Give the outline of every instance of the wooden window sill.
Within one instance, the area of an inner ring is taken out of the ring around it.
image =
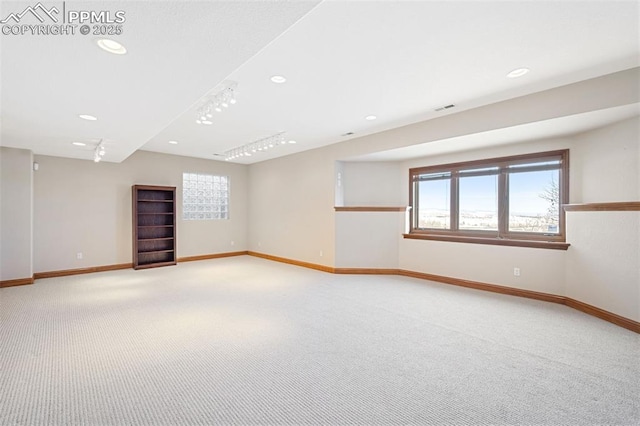
[[[531,240],[501,239],[497,238],[473,237],[463,236],[439,235],[410,233],[411,234],[403,234],[404,239],[415,239],[467,243],[493,245],[510,246],[534,248],[562,250],[567,250],[570,244],[565,242]]]

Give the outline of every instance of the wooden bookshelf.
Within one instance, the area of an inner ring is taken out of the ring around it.
[[[175,265],[177,260],[176,249],[176,187],[140,185],[132,186],[133,230],[133,269],[139,269]]]

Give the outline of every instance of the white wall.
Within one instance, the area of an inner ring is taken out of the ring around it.
[[[0,147],[0,281],[19,279],[29,279],[33,276],[32,251],[32,190],[33,186],[32,171],[33,157],[31,151],[19,149]]]
[[[343,170],[344,206],[401,206],[407,204],[402,200],[405,198],[398,189],[403,181],[399,162],[343,162]],[[408,183],[406,191],[408,193]]]
[[[334,161],[334,178],[335,182],[334,191],[335,194],[334,199],[334,206],[344,206],[344,163],[341,161]]]
[[[335,213],[335,240],[336,248],[335,267],[340,268],[365,268],[398,269],[399,261],[399,237],[405,230],[407,212],[366,212],[345,211]]]
[[[565,251],[556,250],[460,243],[407,239],[400,242],[400,269],[414,271],[467,280],[516,288],[526,290],[560,295],[564,294]],[[522,274],[518,277],[513,275],[513,267],[519,267]]]
[[[139,151],[120,164],[87,161],[44,156],[35,156],[41,167],[35,175],[34,192],[34,272],[41,272],[125,263],[132,262],[132,229],[131,186],[135,184],[177,186],[177,253],[179,257],[247,250],[247,166],[228,163]],[[226,175],[230,176],[231,187],[230,220],[186,221],[181,220],[182,206],[182,172],[195,172]],[[75,259],[78,252],[83,252],[83,260]]]
[[[567,252],[566,279],[566,296],[598,307],[636,321],[640,321],[640,212],[636,211],[620,212],[567,212],[567,236],[572,245]]]
[[[572,245],[567,252],[566,279],[566,296],[621,315],[640,322],[640,212],[567,212],[567,239]],[[572,178],[577,182],[581,195],[580,202],[640,201],[640,188],[638,184],[640,173],[640,120],[635,118],[576,136],[572,156]]]
[[[630,201],[640,199],[640,151],[639,147],[640,131],[640,122],[637,117],[609,126],[578,135],[574,138],[571,154],[571,176],[574,182],[572,186],[572,199],[582,203],[599,202]]]
[[[250,250],[254,251],[316,264],[333,266],[334,262],[335,234],[334,228],[335,178],[335,161],[327,155],[325,150],[314,150],[251,165],[249,173],[249,193],[250,205],[249,220]]]

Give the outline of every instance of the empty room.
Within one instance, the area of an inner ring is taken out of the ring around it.
[[[0,425],[640,425],[640,2],[636,0],[468,1],[449,0],[397,1],[1,1],[0,12]]]

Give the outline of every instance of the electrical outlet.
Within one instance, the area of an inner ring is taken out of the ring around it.
[[[77,260],[79,260],[83,259],[83,254],[82,252],[78,252],[76,255]]]
[[[231,244],[231,246],[234,246],[235,243],[232,239]]]
[[[521,274],[520,268],[516,267],[514,267],[513,272],[514,276],[519,277]]]
[[[322,249],[319,253],[320,257],[323,257],[323,252]]]

